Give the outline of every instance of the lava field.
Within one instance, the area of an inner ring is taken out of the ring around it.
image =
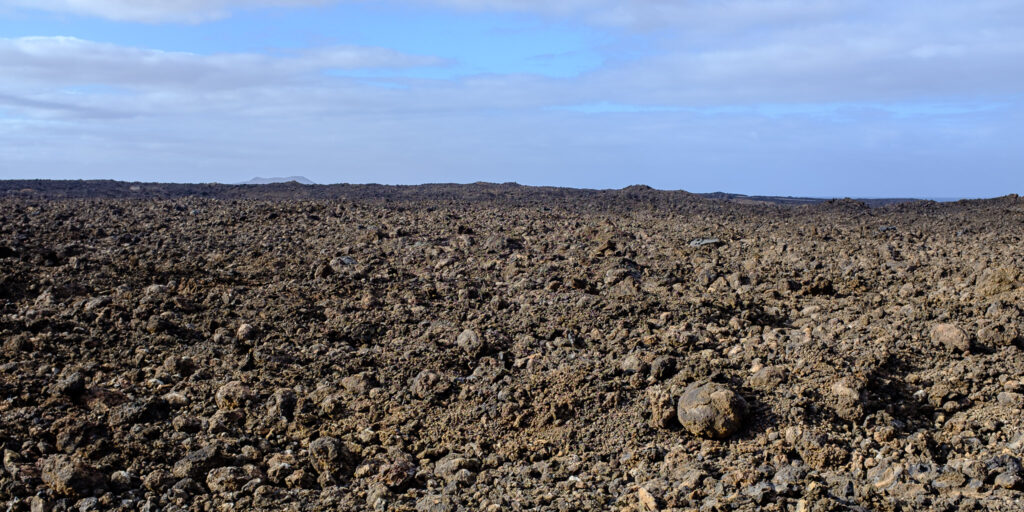
[[[1014,196],[978,201],[869,204],[851,200],[802,202],[710,197],[636,187],[609,192],[480,184],[415,187],[171,186],[7,182],[0,189],[0,504],[8,511],[367,510],[434,512],[623,510],[630,511],[1024,510],[1024,199]]]

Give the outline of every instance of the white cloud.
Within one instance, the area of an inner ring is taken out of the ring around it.
[[[149,22],[186,22],[195,23],[217,19],[229,16],[232,10],[238,9],[264,7],[300,7],[328,3],[330,0],[0,0],[0,6],[19,7],[100,17],[120,21]]]
[[[0,38],[0,169],[19,169],[19,175],[63,167],[101,175],[120,168],[130,180],[139,162],[150,162],[154,179],[204,179],[217,169],[227,181],[240,181],[257,174],[305,175],[318,181],[424,182],[462,179],[609,186],[645,181],[655,186],[707,190],[723,180],[748,184],[751,166],[777,173],[776,182],[804,187],[749,190],[764,193],[833,193],[811,168],[853,175],[847,193],[948,195],[1004,193],[1022,182],[1008,179],[1024,162],[1017,147],[1024,114],[1017,105],[1024,88],[1024,39],[1024,1],[978,0],[968,3],[911,1],[883,4],[861,0],[610,1],[407,0],[465,10],[489,9],[527,11],[609,27],[618,35],[653,29],[642,53],[608,50],[606,66],[571,78],[495,74],[439,80],[412,79],[397,73],[371,81],[324,74],[329,69],[396,68],[440,64],[437,58],[412,56],[381,48],[333,47],[279,55],[243,53],[205,55],[126,47],[71,38]],[[176,4],[70,1],[41,4],[120,19],[197,21],[227,14],[231,8],[316,2],[181,2]],[[816,104],[827,105],[828,114],[760,114],[754,105],[795,103],[813,113]],[[957,169],[978,168],[977,192],[949,190]],[[594,104],[626,105],[630,108],[589,115],[551,107]],[[953,105],[947,112],[922,108],[914,116],[900,116],[900,103]],[[907,169],[933,169],[939,178],[916,184]],[[889,111],[863,107],[877,103],[897,104]],[[836,104],[862,104],[835,115]],[[193,177],[175,176],[183,168],[196,169]]]
[[[1009,33],[958,39],[954,42],[919,38],[912,35],[881,32],[860,37],[836,38],[823,34],[805,34],[788,40],[692,52],[672,52],[598,71],[592,78],[606,88],[626,90],[647,102],[677,104],[722,104],[772,102],[912,101],[937,98],[992,97],[1021,94],[1024,90],[1024,70],[1007,63],[1024,60],[1024,42]]]
[[[848,10],[853,6],[863,5],[867,0],[727,0],[713,1],[643,0],[407,0],[407,2],[473,11],[487,10],[533,12],[556,16],[565,16],[605,25],[635,27],[657,27],[669,25],[707,26],[725,22],[730,25],[775,23],[788,20],[804,20]],[[121,21],[148,22],[200,22],[223,18],[240,9],[268,7],[300,7],[360,1],[356,0],[0,0],[0,6],[27,8],[99,17]]]
[[[443,60],[433,57],[409,55],[382,48],[343,46],[317,48],[283,55],[232,53],[207,55],[128,47],[67,37],[27,37],[0,40],[0,74],[6,78],[0,84],[0,108],[32,118],[94,118],[162,116],[190,112],[257,114],[270,111],[299,112],[328,108],[346,95],[356,98],[362,95],[362,109],[379,103],[381,94],[365,96],[375,90],[351,81],[328,79],[324,71],[370,69],[398,69],[442,64]]]
[[[432,4],[468,10],[495,10],[535,12],[556,16],[570,17],[604,25],[635,28],[686,27],[703,31],[727,28],[743,28],[760,25],[775,25],[824,19],[838,14],[851,12],[873,4],[865,0],[717,0],[713,1],[659,0],[564,0],[560,1],[540,0],[411,0],[419,3]]]
[[[444,80],[418,80],[396,77],[384,78],[393,88],[376,87],[360,80],[325,76],[322,71],[331,69],[398,68],[440,64],[439,58],[408,55],[382,48],[332,47],[280,55],[237,53],[205,55],[128,47],[64,37],[0,38],[1,103],[54,113],[64,104],[68,115],[78,115],[189,109],[256,112],[311,112],[321,110],[378,114],[533,109],[600,103],[634,105],[641,109],[770,103],[826,103],[924,101],[998,101],[1024,91],[1024,69],[1012,64],[1024,60],[1024,42],[1018,37],[1024,25],[1024,3],[1000,0],[978,0],[970,5],[927,3],[917,0],[886,7],[864,0],[727,0],[704,2],[577,0],[546,2],[528,0],[408,0],[439,4],[458,9],[515,9],[609,21],[614,18],[631,25],[672,24],[678,29],[660,32],[656,43],[641,55],[617,57],[613,47],[603,68],[565,79],[500,74]],[[224,8],[257,2],[219,2],[201,4]],[[197,1],[173,4],[178,13],[200,5]],[[108,87],[123,93],[76,89],[83,85]],[[112,8],[127,2],[82,2]]]
[[[895,18],[909,14],[925,23],[944,17],[949,21],[984,18],[993,23],[1017,25],[1024,12],[1024,4],[1018,0],[975,0],[971,2],[935,2],[931,0],[908,0],[895,3],[880,3],[873,0],[522,0],[404,0],[404,3],[429,5],[466,11],[512,11],[536,13],[606,26],[636,29],[683,28],[694,34],[731,32],[735,34],[762,29],[774,30],[811,24],[853,21],[876,22],[880,19]],[[367,0],[0,0],[0,7],[33,9],[100,17],[120,21],[147,22],[185,22],[196,23],[223,18],[238,10],[269,7],[301,7],[345,3],[361,3]]]
[[[200,90],[241,87],[302,80],[319,71],[333,69],[400,68],[438,65],[442,60],[431,57],[409,55],[382,48],[346,46],[320,48],[294,54],[277,56],[251,53],[232,53],[205,55],[128,47],[67,37],[26,37],[13,39],[0,39],[0,72],[12,81],[37,82],[52,86],[95,84],[124,87],[155,87]]]

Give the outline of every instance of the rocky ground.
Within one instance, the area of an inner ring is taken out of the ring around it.
[[[1024,510],[1024,303],[1024,200],[1015,196],[949,204],[918,202],[872,207],[853,201],[790,205],[705,198],[636,187],[618,192],[517,191],[479,185],[305,200],[229,197],[51,199],[20,186],[0,198],[0,503],[8,510],[397,510],[401,511],[610,510]]]

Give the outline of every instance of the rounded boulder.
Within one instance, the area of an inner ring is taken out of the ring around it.
[[[745,400],[726,386],[715,383],[694,384],[688,386],[680,396],[677,408],[677,416],[681,425],[696,436],[713,439],[726,439],[739,430],[746,415],[748,407]]]

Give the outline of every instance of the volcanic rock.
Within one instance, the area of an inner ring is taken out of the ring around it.
[[[677,415],[680,424],[693,435],[714,439],[724,439],[729,437],[741,428],[747,412],[747,403],[743,398],[724,385],[713,383],[695,384],[688,385],[678,400]]]
[[[89,496],[98,494],[105,490],[107,483],[107,479],[98,469],[82,461],[66,455],[55,455],[43,460],[41,467],[41,477],[43,482],[57,493],[74,497]]]
[[[0,509],[107,510],[540,510],[980,510],[1017,511],[1024,494],[1019,460],[1024,449],[1024,293],[1020,241],[1024,239],[1024,199],[1017,196],[959,202],[819,200],[694,194],[635,187],[619,190],[579,190],[486,183],[408,187],[349,185],[248,187],[0,180],[0,248],[0,294]]]
[[[484,344],[479,335],[475,330],[466,329],[457,337],[457,345],[468,354],[472,356],[477,356],[484,350]]]
[[[246,403],[255,398],[255,396],[249,387],[238,381],[231,381],[219,388],[216,393],[215,398],[217,406],[221,409],[236,409],[246,405]]]
[[[229,466],[212,469],[207,475],[206,480],[207,486],[211,492],[219,493],[228,492],[235,492],[241,489],[244,484],[249,480],[248,476],[242,468],[233,466]]]
[[[967,352],[970,348],[970,343],[966,333],[961,329],[955,325],[947,323],[942,323],[934,326],[931,331],[931,336],[932,342],[945,348],[952,351]]]

